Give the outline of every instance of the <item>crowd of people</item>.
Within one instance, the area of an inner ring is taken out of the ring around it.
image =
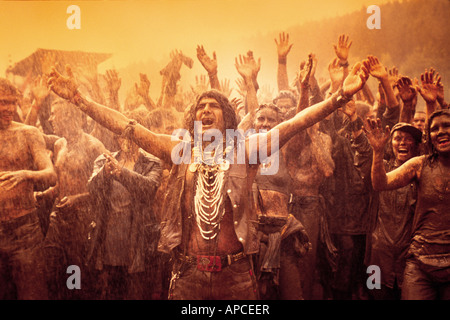
[[[20,84],[0,78],[0,299],[21,299],[246,300],[353,300],[450,299],[450,115],[440,75],[432,68],[423,72],[418,80],[387,67],[374,55],[350,65],[352,40],[341,34],[332,48],[336,56],[328,65],[329,79],[317,79],[316,70],[319,59],[313,52],[300,63],[292,82],[288,78],[289,34],[282,32],[275,41],[278,63],[275,95],[263,93],[257,81],[262,62],[250,51],[235,58],[235,66],[239,77],[234,88],[227,79],[220,79],[216,54],[208,55],[203,46],[197,46],[197,58],[205,71],[189,89],[180,87],[181,66],[191,67],[194,61],[175,50],[168,65],[160,73],[162,81],[161,95],[155,100],[149,95],[150,82],[144,72],[122,104],[119,99],[120,75],[114,70],[87,76],[67,65],[63,71],[59,65]],[[67,285],[69,265],[80,267],[81,288],[74,289]],[[367,287],[368,266],[378,266],[376,289]],[[371,76],[379,82],[374,94],[366,82]],[[425,100],[424,111],[417,108],[418,99]],[[107,87],[99,85],[102,76]],[[230,98],[233,89],[239,97]]]

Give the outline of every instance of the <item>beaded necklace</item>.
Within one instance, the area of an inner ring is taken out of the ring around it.
[[[225,212],[225,208],[223,202],[223,193],[225,172],[229,169],[229,164],[228,160],[222,160],[220,164],[216,163],[217,156],[215,158],[212,153],[202,153],[200,147],[194,147],[194,154],[201,163],[192,163],[188,169],[192,172],[197,172],[196,187],[194,198],[194,211],[196,223],[203,239],[210,240],[215,239],[220,230],[220,224]],[[220,155],[224,156],[229,151],[229,147],[225,152]]]

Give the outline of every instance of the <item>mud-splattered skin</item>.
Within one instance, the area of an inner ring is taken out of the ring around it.
[[[233,214],[231,203],[228,197],[224,197],[225,212],[222,220],[220,223],[220,231],[216,240],[207,240],[203,239],[195,222],[195,218],[192,213],[188,220],[191,225],[188,243],[188,255],[206,254],[211,254],[216,252],[216,255],[223,255],[236,253],[242,250],[242,245],[238,239],[234,229]],[[191,207],[193,194],[196,190],[194,175],[190,170],[186,170],[186,177],[183,199],[183,214],[187,217],[189,212],[193,213],[195,211]]]
[[[292,194],[300,196],[318,196],[320,187],[325,178],[332,175],[334,168],[334,163],[331,156],[331,138],[327,135],[317,131],[307,130],[293,138],[286,146],[286,152],[290,155],[286,158],[289,171],[292,177]]]
[[[43,137],[37,128],[12,121],[12,115],[16,107],[15,100],[11,97],[6,96],[0,93],[0,220],[4,221],[13,219],[29,213],[35,209],[34,187],[44,188],[55,183],[56,177],[48,152],[46,151]],[[36,183],[41,183],[41,186],[37,186]]]
[[[261,202],[257,208],[262,207],[265,215],[272,216],[279,216],[288,217],[288,210],[287,205],[289,201],[289,193],[284,193],[259,186],[259,190],[260,196],[259,200]],[[281,118],[279,112],[275,109],[268,107],[264,108],[260,108],[256,113],[253,122],[255,131],[266,130],[268,131],[281,122]],[[278,174],[286,167],[285,154],[286,146],[280,151],[279,160],[280,161]],[[278,187],[284,181],[274,181],[278,176],[272,176],[267,177],[271,183],[275,183]],[[289,184],[287,180],[283,183]]]
[[[372,167],[372,182],[375,190],[392,190],[404,186],[414,180],[419,182],[421,178],[421,171],[425,161],[428,161],[426,156],[415,157],[407,161],[400,167],[386,174],[382,161],[383,153],[374,147],[374,159]],[[436,153],[434,157],[442,169],[442,177],[450,168],[450,116],[448,114],[435,117],[430,124],[430,141]],[[371,144],[375,143],[382,138],[377,137],[372,133],[369,135],[372,139]],[[379,130],[381,128],[375,128],[374,131]],[[436,175],[436,179],[440,178]]]
[[[82,194],[87,193],[87,182],[92,172],[95,159],[101,154],[106,151],[102,143],[95,138],[83,132],[81,128],[81,122],[70,110],[74,111],[71,107],[63,104],[56,104],[52,106],[52,115],[49,119],[57,135],[62,138],[55,142],[54,153],[54,163],[58,176],[58,188],[59,200],[67,196]]]
[[[121,134],[125,131],[131,129],[133,139],[141,148],[166,162],[171,163],[172,152],[180,142],[175,140],[170,136],[152,132],[140,125],[130,126],[130,119],[115,110],[100,105],[88,99],[78,92],[74,80],[62,76],[53,68],[49,82],[50,88],[58,95],[63,98],[74,102],[79,108],[93,119],[117,134]],[[338,93],[329,99],[304,110],[292,118],[280,124],[273,128],[278,134],[279,139],[277,145],[281,148],[296,134],[320,121],[341,106],[337,101]],[[343,84],[343,94],[347,97],[351,96],[361,89],[368,77],[367,69],[359,62],[354,68]],[[215,103],[211,103],[203,107],[201,112],[196,114],[196,120],[201,121],[208,129],[215,128],[219,130],[224,128],[231,129],[231,127],[220,122],[220,112],[212,109]],[[252,79],[253,71],[248,66],[239,69],[245,80],[249,98],[252,104],[257,104],[256,94]],[[257,166],[247,165],[246,175],[247,179],[247,188],[251,188],[251,184],[256,174]],[[246,140],[245,150],[247,164],[250,156],[259,153],[259,146],[252,145]],[[189,182],[190,176],[186,176],[187,182],[185,186],[185,198],[189,203],[192,199],[186,195],[186,190],[193,193],[192,187],[193,183]],[[272,150],[271,138],[273,132],[267,132],[267,150]],[[225,224],[230,225],[224,219],[221,223],[221,227],[226,228]],[[250,201],[250,199],[243,199],[243,201]],[[235,223],[230,219],[230,224]]]
[[[58,174],[59,199],[61,199],[65,196],[80,194],[88,192],[86,184],[92,172],[95,159],[102,153],[106,151],[99,141],[84,133],[80,135],[79,140],[78,140],[69,144],[65,138],[63,138],[57,141],[55,147],[55,168]]]

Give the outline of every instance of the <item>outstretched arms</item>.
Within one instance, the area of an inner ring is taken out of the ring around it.
[[[341,90],[324,101],[305,109],[298,113],[291,119],[281,123],[268,132],[269,136],[273,130],[278,130],[279,134],[279,149],[296,134],[318,122],[340,107],[346,104],[352,97],[355,93],[362,89],[369,76],[368,71],[362,63],[356,63],[351,72],[345,80]],[[270,141],[272,139],[269,138],[266,140]]]
[[[53,68],[48,82],[51,90],[61,97],[71,102],[80,108],[84,112],[100,124],[115,133],[120,135],[125,134],[129,135],[131,139],[137,143],[140,147],[164,161],[170,163],[171,157],[171,150],[176,145],[176,141],[171,141],[171,135],[155,134],[139,124],[132,124],[128,118],[118,111],[99,104],[82,95],[78,90],[74,79],[62,76]]]

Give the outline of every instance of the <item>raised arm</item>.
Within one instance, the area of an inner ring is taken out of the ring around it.
[[[375,191],[392,190],[405,186],[419,176],[420,169],[424,158],[422,157],[414,157],[406,162],[398,168],[388,173],[386,173],[385,167],[383,162],[385,146],[390,138],[390,131],[388,126],[382,129],[381,121],[367,119],[364,128],[367,138],[373,149],[373,157],[371,173],[372,186]]]
[[[344,79],[346,78],[349,72],[348,68],[349,66],[348,58],[349,54],[349,51],[352,44],[352,41],[350,40],[348,35],[344,34],[340,35],[338,39],[338,43],[335,45],[333,45],[335,52],[336,56],[339,60],[339,64],[343,69],[344,75]]]
[[[53,68],[48,82],[51,90],[61,97],[71,102],[97,122],[106,128],[119,135],[124,134],[128,136],[143,149],[170,164],[171,158],[171,154],[172,148],[178,143],[175,141],[171,141],[171,135],[155,134],[139,124],[134,124],[124,115],[118,111],[99,104],[84,96],[78,90],[75,81],[71,78],[65,77],[60,74]]]
[[[119,90],[121,86],[121,79],[119,78],[118,73],[115,69],[110,69],[112,70],[107,70],[105,75],[104,77],[108,87],[109,105],[113,108],[117,110],[120,110],[119,94]]]
[[[437,74],[436,77],[436,84],[438,89],[437,96],[437,100],[440,105],[441,109],[445,109],[449,107],[447,102],[445,101],[444,96],[444,87],[441,81],[441,77],[438,72]]]
[[[330,95],[337,92],[341,87],[344,80],[344,72],[342,67],[340,66],[338,58],[334,58],[329,64],[328,66],[328,70],[330,77],[330,87],[328,91],[329,96]]]
[[[140,81],[139,86],[136,82],[135,85],[136,91],[139,96],[143,98],[144,104],[148,111],[151,111],[157,108],[156,105],[151,98],[149,94],[150,82],[146,74],[140,73]]]
[[[400,122],[412,123],[414,116],[417,100],[417,92],[413,85],[411,79],[405,76],[397,80],[396,86],[399,91],[399,98],[403,101],[403,105],[400,111],[399,123]]]
[[[395,108],[399,106],[399,103],[396,97],[392,86],[389,80],[389,76],[388,72],[385,67],[381,63],[377,57],[373,56],[368,56],[367,60],[366,67],[369,71],[370,75],[376,78],[380,83],[384,91],[386,98],[387,108]]]
[[[289,44],[289,34],[283,32],[279,34],[279,41],[275,37],[275,42],[277,46],[278,61],[277,76],[278,91],[286,90],[290,90],[289,85],[287,71],[287,56],[291,49],[294,44]]]
[[[219,91],[221,91],[220,81],[219,81],[217,73],[218,71],[218,66],[216,54],[214,51],[212,60],[207,54],[203,46],[197,46],[197,57],[200,62],[207,72],[209,77],[211,88],[211,89],[215,89]]]
[[[313,63],[313,59],[312,54],[309,54],[307,62],[302,62],[300,65],[300,69],[298,77],[297,85],[300,96],[297,106],[296,113],[297,113],[306,108],[309,107],[309,98],[310,82],[310,78],[312,71]]]
[[[268,132],[269,136],[273,130],[278,130],[279,134],[279,149],[297,133],[309,127],[323,119],[337,109],[345,105],[349,101],[351,100],[352,96],[362,88],[368,78],[368,71],[362,63],[356,63],[351,72],[345,80],[340,91],[322,102],[305,109],[298,113],[293,118],[281,123]],[[271,139],[267,138],[269,142]]]
[[[310,92],[310,99],[309,104],[312,105],[321,102],[324,98],[321,89],[317,80],[315,76],[315,73],[317,68],[318,60],[315,54],[311,52],[312,61],[312,65],[310,74],[309,78]]]
[[[416,88],[426,103],[426,106],[427,120],[431,114],[439,108],[437,101],[438,93],[440,89],[440,76],[438,79],[438,75],[435,74],[435,70],[431,67],[430,71],[426,70],[421,75],[421,86],[417,85]]]
[[[260,68],[260,63],[255,63],[254,59],[247,54],[247,56],[239,55],[235,60],[235,66],[238,72],[243,78],[246,94],[246,98],[248,113],[253,117],[254,113],[259,106],[256,93],[256,89],[254,84],[254,80]]]
[[[24,122],[24,123],[29,125],[36,126],[37,121],[40,109],[50,92],[47,85],[47,80],[45,75],[41,76],[37,76],[30,84],[30,90],[32,97],[32,103],[28,113]]]

